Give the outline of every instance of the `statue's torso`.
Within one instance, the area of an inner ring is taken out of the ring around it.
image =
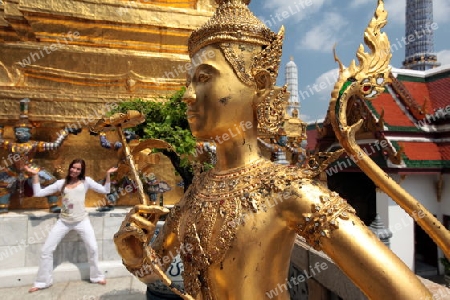
[[[261,299],[265,297],[265,293],[276,288],[279,283],[283,284],[286,279],[290,255],[296,232],[288,227],[283,217],[283,210],[290,197],[291,180],[301,181],[302,179],[298,172],[289,172],[288,168],[264,160],[245,169],[225,175],[202,174],[197,178],[185,196],[180,218],[178,233],[180,242],[184,243],[184,248],[194,249],[190,252],[182,254],[184,269],[184,281],[186,291],[194,295],[201,294],[203,298],[197,299]],[[278,299],[288,299],[290,294],[286,293]]]

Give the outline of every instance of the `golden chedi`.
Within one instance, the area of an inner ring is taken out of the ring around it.
[[[214,16],[202,27],[194,32],[189,41],[189,50],[192,61],[198,61],[205,51],[210,54],[189,73],[188,87],[183,99],[188,105],[187,115],[192,132],[199,139],[220,139],[223,143],[216,143],[217,162],[213,169],[199,175],[180,201],[170,212],[162,230],[151,247],[146,245],[155,228],[155,218],[164,211],[157,206],[136,206],[127,216],[115,238],[116,245],[125,266],[143,282],[148,283],[162,277],[164,282],[170,284],[163,272],[170,264],[171,253],[180,253],[184,266],[184,292],[176,292],[186,299],[266,299],[267,292],[286,282],[291,252],[297,233],[315,248],[324,251],[370,299],[432,299],[431,295],[417,278],[363,223],[344,199],[324,186],[307,170],[287,167],[275,164],[261,157],[257,140],[258,126],[273,132],[280,126],[284,116],[283,101],[286,97],[286,89],[274,87],[281,55],[283,31],[277,34],[271,32],[246,8],[249,1],[221,0]],[[242,122],[251,125],[231,136],[228,130]],[[289,299],[289,293],[281,293],[277,299]]]
[[[56,140],[59,129],[67,127],[84,128],[77,136],[68,136],[63,146],[56,151],[38,153],[34,158],[36,163],[52,173],[80,156],[85,160],[91,177],[102,181],[104,174],[98,170],[104,170],[120,161],[120,154],[101,147],[97,139],[89,134],[88,127],[110,111],[121,101],[136,98],[148,100],[163,99],[163,95],[171,95],[185,85],[185,69],[189,67],[190,61],[187,48],[187,41],[192,31],[208,20],[213,13],[215,4],[213,0],[179,0],[175,1],[159,0],[146,1],[123,0],[74,0],[69,2],[62,0],[0,0],[0,108],[0,125],[4,126],[4,139],[14,139],[14,127],[19,112],[18,103],[23,98],[30,98],[30,120],[33,124],[32,135],[34,140],[51,141]],[[165,203],[174,203],[180,199],[183,190],[175,186],[181,179],[175,173],[169,159],[162,155],[155,175],[169,183],[174,188],[164,196]],[[10,209],[49,208],[45,198],[27,199],[21,202],[18,193],[11,194]],[[104,196],[89,192],[86,206],[95,207],[106,201]],[[131,192],[120,193],[119,205],[137,204]],[[111,140],[117,140],[117,133],[111,132],[106,135]],[[8,151],[0,148],[0,157],[8,157]]]

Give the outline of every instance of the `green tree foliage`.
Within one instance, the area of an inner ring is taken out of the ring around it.
[[[141,99],[133,99],[129,101],[120,102],[117,108],[110,113],[125,112],[129,110],[136,110],[144,114],[146,118],[145,122],[132,129],[141,139],[160,139],[166,141],[174,147],[176,152],[164,150],[161,152],[170,159],[175,169],[183,179],[186,190],[192,181],[193,175],[192,163],[188,159],[189,155],[193,154],[195,150],[196,142],[190,131],[186,116],[186,104],[181,100],[185,90],[184,87],[165,101],[144,101]]]

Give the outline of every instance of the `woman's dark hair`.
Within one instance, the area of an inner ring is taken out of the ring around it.
[[[84,180],[85,178],[85,161],[82,159],[74,159],[69,165],[68,171],[67,175],[65,179],[65,183],[68,183],[70,179],[70,170],[74,164],[79,163],[81,166],[81,171],[78,177],[79,180]]]

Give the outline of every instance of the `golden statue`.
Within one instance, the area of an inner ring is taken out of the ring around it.
[[[165,213],[165,208],[147,205],[146,201],[131,210],[113,239],[127,269],[146,284],[160,278],[176,293],[185,299],[265,299],[269,291],[286,282],[291,253],[297,234],[304,238],[311,246],[326,253],[359,288],[371,299],[432,299],[432,295],[411,270],[374,235],[356,215],[354,209],[336,193],[329,190],[316,177],[318,172],[275,164],[261,157],[258,148],[257,134],[259,130],[275,133],[284,120],[284,106],[287,96],[286,88],[275,87],[283,39],[283,27],[277,35],[271,31],[248,10],[249,0],[216,0],[219,6],[215,14],[206,24],[191,35],[188,45],[192,61],[200,62],[190,73],[184,100],[188,104],[187,117],[194,136],[202,140],[215,139],[217,161],[214,168],[197,176],[179,203],[171,209],[164,226],[154,243],[148,245],[159,216]],[[385,72],[390,54],[371,56],[361,52],[357,55],[366,64],[359,70],[353,63],[348,69],[354,73],[341,70],[342,79],[337,93],[333,94],[332,106],[339,113],[347,96],[360,95],[351,91],[360,90],[370,97],[382,89],[384,74],[378,75],[379,71]],[[377,11],[366,32],[365,39],[372,52],[389,49],[389,41],[380,31],[386,20],[383,1],[379,0]],[[175,290],[164,273],[174,254],[181,254],[184,267],[184,291]],[[336,130],[347,130],[347,124],[338,123]],[[288,293],[281,293],[277,299],[289,299]],[[374,66],[369,59],[376,56]]]

